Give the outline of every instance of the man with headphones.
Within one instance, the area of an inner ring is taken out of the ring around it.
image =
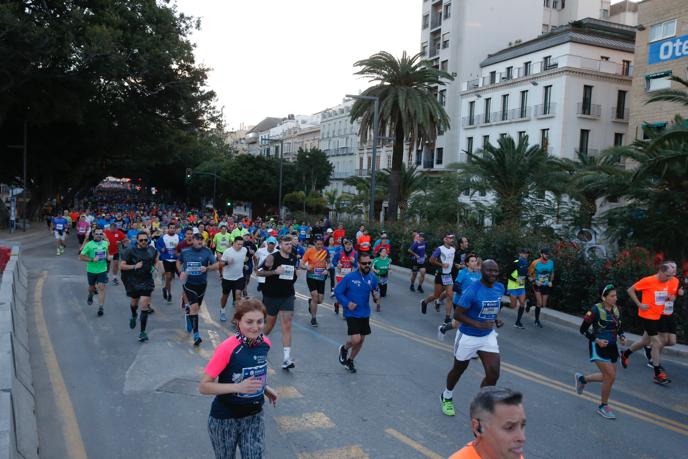
[[[487,386],[482,388],[472,401],[470,407],[471,425],[475,439],[469,443],[463,448],[452,455],[449,459],[523,459],[523,452],[525,441],[525,431],[526,419],[522,399],[522,394],[509,389],[493,386]]]

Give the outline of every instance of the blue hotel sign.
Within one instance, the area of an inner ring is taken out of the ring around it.
[[[648,64],[655,64],[688,57],[688,35],[684,35],[679,37],[676,37],[652,43],[648,47]]]

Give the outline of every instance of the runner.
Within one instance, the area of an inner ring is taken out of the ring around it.
[[[248,287],[250,283],[251,275],[254,269],[254,257],[257,250],[256,244],[254,241],[254,237],[250,231],[244,237],[244,246],[247,250],[247,255],[244,264],[243,272],[245,281],[244,288],[242,294],[244,298],[248,298]]]
[[[375,303],[379,306],[380,299],[377,282],[374,275],[370,273],[372,262],[369,253],[363,253],[359,255],[358,266],[358,271],[347,274],[334,288],[338,303],[343,304],[343,314],[347,322],[347,341],[339,349],[339,361],[350,373],[356,373],[354,361],[362,348],[366,336],[371,333],[369,322],[370,312],[369,299],[372,294]]]
[[[466,267],[459,271],[454,283],[452,303],[454,308],[458,307],[462,292],[466,291],[474,282],[479,281],[482,276],[481,272],[481,264],[479,258],[474,254],[469,254],[465,256],[465,263]],[[457,328],[461,324],[453,319],[450,323],[443,322],[438,328],[438,338],[443,339],[445,334],[450,330]]]
[[[66,246],[65,241],[68,229],[68,220],[59,214],[52,219],[52,228],[56,241],[56,253],[58,256],[63,254]]]
[[[626,344],[619,310],[616,305],[617,301],[617,292],[615,287],[610,284],[604,287],[601,294],[602,303],[595,304],[586,314],[579,330],[589,341],[590,361],[595,363],[601,372],[587,375],[580,372],[575,373],[575,385],[576,391],[580,396],[588,382],[601,382],[601,402],[596,412],[606,419],[614,420],[616,416],[607,403],[616,375],[616,363],[619,356],[619,350],[617,344],[617,337],[621,345]],[[589,332],[591,326],[593,330]]]
[[[378,255],[381,248],[387,248],[387,254],[391,256],[391,248],[390,241],[386,232],[382,232],[379,239],[375,241],[372,249],[374,257]]]
[[[412,267],[411,269],[410,288],[412,292],[416,291],[415,285],[416,277],[419,273],[418,282],[418,287],[417,289],[419,293],[424,293],[423,284],[425,279],[426,271],[425,265],[426,259],[426,244],[424,239],[425,235],[421,232],[419,232],[409,248],[408,252],[411,257]]]
[[[198,330],[199,321],[198,320],[198,313],[204,298],[207,285],[207,272],[218,269],[219,264],[211,250],[203,246],[203,238],[199,233],[192,236],[192,247],[182,251],[177,261],[177,269],[180,273],[180,279],[183,283],[183,290],[188,302],[189,306],[186,312],[186,329],[188,333],[193,332],[194,345],[197,346],[203,343]]]
[[[262,286],[264,285],[266,278],[261,276],[258,276],[257,272],[262,269],[263,263],[268,256],[276,251],[277,240],[275,237],[269,236],[263,246],[257,250],[254,256],[255,261],[254,265],[255,273],[257,277],[257,284],[258,282],[257,290],[262,292]]]
[[[452,272],[454,263],[455,249],[453,246],[454,242],[454,234],[445,234],[442,246],[437,247],[430,257],[430,264],[438,268],[436,272],[434,290],[433,294],[421,301],[421,310],[422,314],[426,314],[427,310],[427,303],[439,299],[442,293],[445,292],[448,298],[452,298],[453,287]],[[452,305],[447,302],[445,309],[445,314],[444,323],[451,323],[451,315]],[[439,304],[435,303],[436,310],[439,311]]]
[[[206,395],[215,395],[208,419],[208,430],[216,458],[235,458],[237,447],[243,459],[260,459],[264,458],[265,442],[265,430],[262,409],[265,397],[275,406],[279,395],[267,385],[268,364],[267,355],[272,343],[263,334],[266,309],[258,299],[245,299],[238,303],[232,320],[237,325],[237,332],[218,346],[208,364],[199,386],[199,393]]]
[[[627,368],[630,355],[644,346],[651,345],[651,361],[654,371],[654,382],[663,386],[671,382],[661,364],[661,351],[666,346],[672,346],[676,344],[676,323],[673,315],[676,296],[685,294],[676,276],[677,264],[672,261],[665,261],[660,266],[656,275],[645,277],[637,282],[627,290],[628,295],[638,308],[638,315],[642,322],[644,331],[642,339],[630,346],[623,354],[621,358],[623,367]],[[641,300],[638,299],[637,292],[641,292]]]
[[[472,433],[476,439],[470,442],[463,448],[452,455],[449,459],[523,459],[523,452],[526,438],[525,433],[526,420],[521,393],[506,388],[496,387],[483,387],[470,404],[470,416]]]
[[[310,323],[312,327],[317,327],[317,313],[318,305],[323,302],[325,285],[328,269],[330,263],[329,252],[323,248],[323,241],[321,236],[315,236],[315,246],[308,248],[302,259],[303,268],[307,271],[307,284],[310,294],[308,311],[311,315]]]
[[[336,270],[334,262],[335,257],[341,248],[336,245],[333,237],[329,237],[327,241],[326,250],[328,251],[329,257],[331,261],[328,271],[330,282],[331,289],[330,290],[330,298],[334,297],[335,277],[335,272]]]
[[[387,296],[388,278],[390,272],[391,260],[389,257],[387,248],[383,246],[379,251],[379,256],[373,260],[372,269],[375,275],[379,288],[380,297],[383,298]],[[379,301],[376,307],[376,312],[380,312],[381,308]]]
[[[267,256],[263,264],[263,269],[258,271],[256,275],[267,278],[261,290],[263,294],[263,302],[266,307],[268,316],[266,321],[265,334],[269,335],[276,323],[278,314],[281,322],[283,352],[283,360],[282,369],[287,370],[296,367],[290,356],[291,344],[291,334],[295,295],[294,284],[297,280],[296,267],[297,260],[295,255],[292,251],[293,236],[287,235],[281,237],[278,251]]]
[[[543,248],[540,252],[540,257],[532,262],[529,269],[529,273],[530,279],[534,284],[533,288],[535,292],[536,301],[535,314],[535,326],[539,328],[543,328],[540,319],[540,313],[542,308],[547,307],[548,299],[551,292],[554,278],[554,262],[550,259],[551,253],[550,248]],[[529,313],[530,306],[525,310]]]
[[[85,214],[81,214],[78,219],[76,223],[76,231],[78,242],[80,247],[83,245],[90,226],[87,220]]]
[[[119,272],[119,252],[120,242],[127,237],[125,233],[122,230],[118,229],[112,225],[106,225],[105,228],[104,235],[107,239],[109,244],[109,260],[108,267],[113,277],[112,281],[113,285],[118,285],[119,283],[117,276]]]
[[[235,306],[237,301],[241,298],[245,284],[244,271],[244,263],[247,256],[247,250],[243,245],[244,242],[242,237],[235,237],[231,247],[225,250],[221,258],[220,266],[224,266],[222,277],[222,288],[220,320],[223,322],[227,320],[225,310],[228,297],[231,292],[233,306]]]
[[[155,248],[149,245],[149,236],[144,232],[140,232],[137,238],[137,245],[123,251],[121,268],[123,273],[127,272],[124,284],[128,295],[132,299],[131,312],[131,317],[129,325],[132,330],[136,327],[137,315],[137,307],[141,307],[139,342],[144,342],[148,341],[146,329],[151,302],[151,295],[155,286],[153,272],[158,261],[158,253]]]
[[[357,250],[361,256],[363,253],[370,253],[372,246],[371,241],[371,237],[368,230],[364,229],[362,235],[357,238]]]
[[[338,223],[337,229],[333,232],[334,244],[334,245],[338,247],[342,246],[343,240],[345,239],[346,235],[345,228],[344,230],[344,225],[340,223],[339,225]]]
[[[525,291],[526,281],[528,274],[528,262],[529,250],[526,248],[520,248],[518,251],[518,258],[513,263],[513,270],[508,278],[507,289],[507,293],[509,296],[512,308],[518,307],[517,319],[514,325],[516,328],[525,329],[521,321],[525,309],[526,295]]]
[[[99,306],[97,314],[101,317],[104,313],[105,293],[105,288],[108,281],[107,276],[108,241],[104,239],[103,229],[99,227],[93,233],[93,241],[87,242],[80,254],[80,260],[88,263],[86,269],[89,288],[87,302],[88,305],[93,304],[93,294],[98,293]]]
[[[176,262],[177,258],[177,247],[179,243],[179,236],[176,232],[176,227],[175,223],[171,222],[167,224],[167,233],[158,239],[155,246],[160,254],[164,270],[164,275],[163,298],[170,304],[172,299],[171,290],[171,282],[175,274],[178,274]]]
[[[454,313],[454,319],[461,323],[454,344],[454,358],[453,367],[447,376],[446,388],[441,396],[442,412],[448,416],[455,416],[455,410],[453,400],[453,390],[461,376],[469,365],[471,359],[477,354],[483,364],[485,375],[481,383],[481,387],[496,385],[500,370],[500,357],[496,331],[494,329],[502,297],[505,291],[503,284],[497,282],[499,271],[498,264],[493,260],[489,259],[482,262],[480,281],[472,283],[462,294]]]
[[[353,245],[351,241],[347,239],[343,239],[343,250],[338,252],[332,262],[332,263],[336,268],[336,282],[339,283],[344,277],[358,268],[358,253],[353,250]],[[334,307],[334,313],[338,315],[340,306],[339,302],[335,300]]]

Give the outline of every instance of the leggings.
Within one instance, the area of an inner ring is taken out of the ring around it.
[[[237,446],[241,454],[241,459],[262,459],[264,454],[264,439],[265,438],[263,412],[254,415],[241,418],[219,419],[209,416],[208,421],[208,429],[211,441],[215,454],[216,459],[235,459]]]
[[[329,271],[330,282],[331,286],[331,290],[333,290],[335,287],[335,268],[330,268]]]

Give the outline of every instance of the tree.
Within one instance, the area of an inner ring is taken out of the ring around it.
[[[389,220],[396,220],[401,191],[401,173],[404,143],[407,139],[413,148],[427,143],[434,145],[438,129],[449,130],[449,118],[443,107],[437,99],[436,92],[437,88],[454,78],[448,73],[434,68],[430,62],[421,60],[421,53],[410,57],[405,51],[399,60],[389,53],[381,51],[363,60],[358,61],[353,65],[360,69],[354,74],[368,77],[373,85],[367,88],[361,95],[378,97],[380,106],[380,118],[379,133],[389,133],[394,139],[391,169],[389,175]],[[375,129],[373,103],[367,100],[357,99],[351,110],[351,121],[361,120],[360,135],[362,143],[367,143],[371,132]]]
[[[294,191],[284,195],[283,200],[284,205],[288,207],[291,211],[302,210],[305,204],[306,196],[303,191]]]
[[[414,166],[408,168],[402,163],[400,174],[399,201],[399,207],[402,219],[405,213],[408,208],[411,197],[416,193],[424,190],[428,182],[428,176],[423,174]],[[380,181],[388,188],[392,171],[390,168],[385,168],[382,172]]]
[[[334,169],[333,165],[329,162],[326,155],[322,150],[315,148],[305,150],[299,147],[295,163],[295,167],[296,173],[301,181],[302,186],[300,189],[310,192],[323,189],[330,184],[330,177]]]
[[[351,176],[344,179],[344,184],[356,188],[356,194],[351,194],[350,203],[355,206],[362,212],[369,206],[370,198],[370,179],[365,177],[355,176]],[[387,185],[383,171],[376,171],[376,181],[375,204],[376,210],[380,207],[387,193]]]
[[[688,107],[688,79],[683,79],[676,75],[674,75],[667,78],[671,81],[679,83],[684,89],[679,89],[669,88],[656,91],[647,99],[646,103],[667,102],[674,102]]]
[[[459,185],[460,189],[469,189],[474,193],[480,191],[494,193],[498,211],[498,217],[509,223],[520,224],[524,201],[530,192],[552,190],[556,190],[556,184],[551,174],[555,164],[552,157],[540,145],[528,146],[528,136],[524,136],[517,144],[511,136],[499,137],[497,146],[488,143],[484,148],[474,153],[466,151],[467,161],[458,165]]]

